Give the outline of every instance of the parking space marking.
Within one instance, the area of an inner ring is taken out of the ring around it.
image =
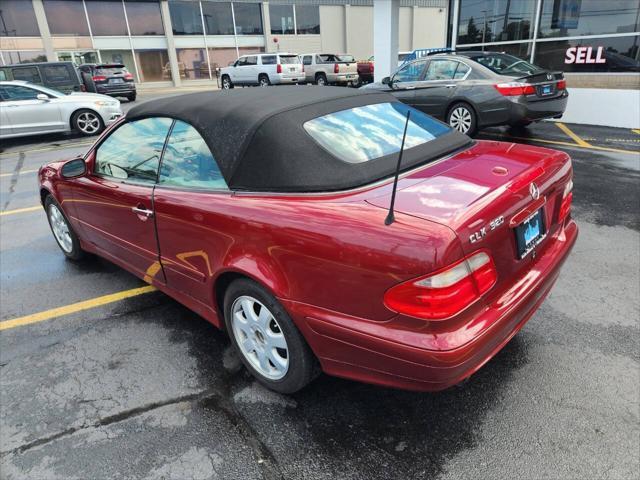
[[[49,151],[61,149],[68,149],[70,148],[90,145],[94,142],[74,142],[67,144],[61,144],[57,145],[38,148],[26,150],[19,150],[7,152],[0,152],[0,157],[3,157],[11,155],[17,155],[21,153],[27,153]]]
[[[38,171],[38,169],[32,169],[30,170],[23,170],[18,173],[18,175],[33,173]],[[9,177],[13,175],[15,173],[11,172],[13,173],[4,173],[0,174],[0,178],[3,177]]]
[[[39,210],[43,210],[41,206],[35,206],[33,207],[29,207],[10,210],[0,212],[0,216],[14,215],[17,214],[27,213]]]
[[[102,296],[64,306],[51,309],[28,315],[8,320],[0,321],[0,331],[14,328],[40,322],[94,308],[112,303],[129,298],[156,291],[155,287],[148,285],[146,286],[122,291],[115,293]]]
[[[632,129],[632,132],[637,133],[635,134],[640,134],[640,129]]]
[[[592,147],[592,145],[584,140],[576,134],[563,123],[559,122],[555,122],[555,125],[559,128],[577,144],[583,147]]]
[[[522,140],[528,142],[537,142],[582,149],[603,151],[607,152],[629,154],[636,155],[640,155],[640,151],[636,150],[631,150],[619,149],[607,147],[603,147],[591,145],[583,147],[575,143],[552,140],[543,139],[532,137],[522,137],[486,132],[482,132],[481,135],[486,136],[494,137],[507,140]]]

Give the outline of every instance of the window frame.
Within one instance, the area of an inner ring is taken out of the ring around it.
[[[128,122],[124,116],[121,123],[116,123],[112,131],[93,146],[83,158],[87,166],[87,171],[86,176],[94,176],[111,182],[146,187],[152,189],[159,188],[173,190],[187,191],[201,193],[216,193],[231,194],[235,193],[231,188],[221,189],[198,187],[187,187],[172,185],[164,185],[159,183],[160,171],[168,142],[177,121],[181,121],[193,128],[204,139],[196,127],[189,123],[183,120],[168,116],[150,116]],[[147,118],[166,118],[172,120],[164,140],[156,173],[156,178],[154,183],[127,179],[122,179],[96,172],[97,158],[97,153],[99,149],[104,143],[108,139],[121,128],[126,125]],[[223,172],[215,156],[210,152],[214,160],[221,172]]]
[[[0,97],[0,103],[18,102],[25,101],[30,101],[37,100],[37,96],[41,93],[45,94],[32,87],[25,85],[2,85],[6,88],[11,88],[26,89],[35,92],[36,96],[32,98],[17,98],[19,99],[10,98],[5,100]]]
[[[445,58],[433,58],[429,60],[429,61],[424,71],[423,72],[421,81],[426,82],[457,82],[461,81],[466,80],[472,71],[472,67],[466,63],[462,61],[457,59]],[[438,61],[448,61],[457,63],[456,68],[453,73],[453,77],[449,79],[440,79],[428,80],[427,75],[430,67],[432,63]],[[468,69],[464,76],[460,78],[455,78],[455,75],[461,65],[463,65],[468,68]]]

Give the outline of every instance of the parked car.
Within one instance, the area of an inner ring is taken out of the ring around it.
[[[78,67],[85,81],[86,90],[90,92],[94,92],[115,97],[124,97],[131,101],[136,101],[137,91],[133,75],[127,69],[123,64],[110,63],[108,64],[83,64]]]
[[[374,56],[370,56],[366,61],[357,61],[357,69],[359,77],[359,85],[370,83],[374,81]],[[412,52],[399,52],[398,57],[398,66],[401,66],[405,60]]]
[[[478,51],[467,51],[447,54],[438,53],[408,62],[380,83],[372,83],[361,88],[390,92],[400,100],[430,115],[443,120],[462,133],[473,135],[478,129],[490,126],[507,125],[514,127],[524,127],[535,121],[550,118],[560,118],[566,109],[568,94],[563,72],[549,71],[506,53]]]
[[[492,358],[532,316],[551,289],[577,237],[578,229],[571,217],[572,167],[568,154],[530,145],[476,141],[387,94],[335,87],[317,88],[286,87],[189,94],[153,100],[134,107],[80,158],[53,162],[39,169],[40,195],[54,236],[65,256],[78,261],[87,251],[108,258],[227,331],[246,368],[266,387],[289,394],[307,385],[319,371],[364,382],[415,390],[438,390],[461,382]],[[395,221],[386,222],[407,115],[410,115],[395,202]]]
[[[68,95],[50,88],[21,81],[0,81],[0,139],[57,132],[77,131],[83,135],[95,135],[123,115],[119,101],[107,96],[99,94],[74,92]]]
[[[281,84],[295,84],[304,82],[304,73],[298,55],[289,53],[275,53],[271,54],[258,54],[242,56],[231,65],[227,67],[223,67],[220,72],[221,85],[223,89],[230,89],[237,85],[239,86],[258,85],[262,87]]]
[[[345,54],[330,54],[301,54],[302,64],[306,82],[314,83],[321,86],[330,85],[341,85],[354,84],[358,83],[358,78],[357,63],[353,56]]]
[[[0,81],[9,81],[13,80],[29,82],[30,84],[40,85],[54,89],[64,93],[78,92],[86,90],[80,78],[75,66],[72,62],[43,62],[41,63],[29,63],[0,66]]]

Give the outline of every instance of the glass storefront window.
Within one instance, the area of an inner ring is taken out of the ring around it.
[[[177,49],[178,67],[181,79],[185,80],[205,79],[209,79],[209,68],[208,68],[206,52],[204,49]]]
[[[158,0],[126,0],[125,5],[129,26],[131,31],[131,35],[139,36],[150,35],[164,35],[164,30],[160,7]]]
[[[295,33],[294,28],[294,20],[293,5],[281,5],[269,4],[270,30],[271,34],[288,34],[292,35]]]
[[[86,0],[86,6],[93,35],[100,36],[124,36],[128,35],[122,2],[117,0]]]
[[[1,51],[1,56],[4,65],[16,64],[23,63],[27,63],[46,62],[47,60],[45,51]]]
[[[520,58],[528,61],[530,58],[533,42],[527,42],[525,43],[507,44],[489,45],[482,47],[470,47],[456,48],[456,50],[463,51],[483,50],[495,52],[503,52]]]
[[[460,11],[457,44],[464,44],[507,41],[530,39],[533,35],[535,16],[535,1],[517,0],[488,0],[484,1],[472,0],[460,0]]]
[[[171,81],[171,71],[167,51],[165,50],[137,50],[135,53],[137,62],[140,72],[140,81],[144,82],[167,81]]]
[[[625,37],[596,38],[545,42],[538,42],[536,46],[535,63],[547,69],[578,73],[609,72],[640,72],[640,36]]]
[[[2,0],[0,12],[0,37],[40,36],[40,35],[32,3],[21,0]]]
[[[59,61],[69,61],[79,65],[86,63],[98,63],[98,59],[96,51],[72,51],[70,52],[57,52],[57,57]]]
[[[200,13],[200,9],[199,2],[176,0],[172,0],[168,2],[173,30],[174,35],[203,35],[202,20]]]
[[[44,8],[49,28],[52,35],[67,35],[88,36],[89,32],[84,9],[82,2],[70,0],[43,0]]]
[[[133,57],[131,50],[101,50],[100,53],[102,62],[106,64],[110,63],[117,64],[123,64],[127,69],[134,77],[136,82],[139,82],[135,68]]]
[[[236,26],[236,33],[239,35],[262,35],[263,33],[261,5],[260,3],[233,3]]]
[[[202,7],[205,24],[206,35],[234,35],[233,20],[230,2],[202,2]]]
[[[320,29],[319,6],[315,5],[295,5],[297,34],[320,34]]]
[[[538,38],[559,37],[635,32],[640,29],[639,21],[640,17],[640,2],[636,0],[543,0]]]

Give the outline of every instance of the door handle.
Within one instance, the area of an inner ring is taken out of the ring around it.
[[[447,88],[455,88],[456,86],[456,84],[448,84],[444,86]]]
[[[151,210],[147,210],[143,205],[139,205],[131,208],[132,212],[136,213],[137,215],[141,215],[146,217],[149,218],[153,216],[153,211]]]

